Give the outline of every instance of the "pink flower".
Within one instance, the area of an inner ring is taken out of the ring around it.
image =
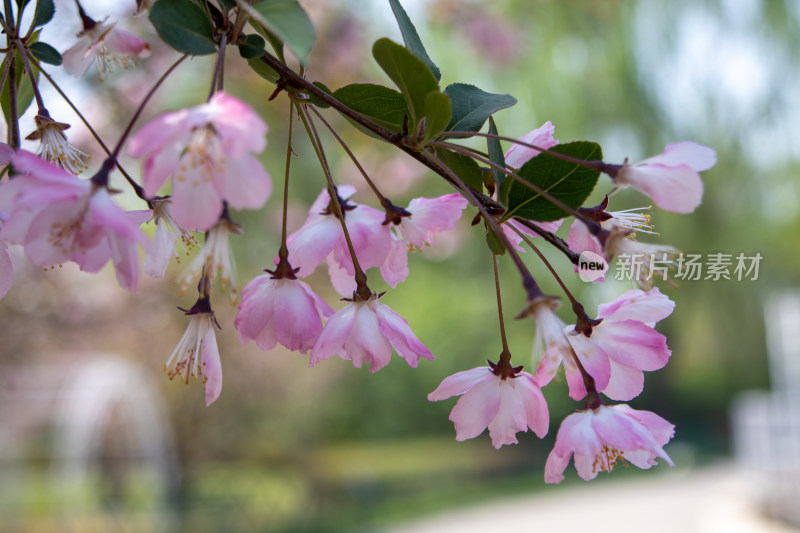
[[[266,145],[267,125],[246,103],[218,91],[207,103],[188,109],[163,114],[140,129],[130,142],[129,152],[134,157],[145,157],[143,185],[148,197],[154,197],[169,176],[174,176],[172,187],[172,213],[176,222],[185,229],[205,231],[216,223],[223,211],[224,202],[237,209],[257,209],[264,205],[271,192],[270,176],[251,153],[260,153]]]
[[[89,68],[94,61],[97,66],[98,74],[101,80],[117,66],[126,69],[130,66],[135,64],[135,58],[143,58],[149,56],[150,48],[147,42],[125,31],[114,27],[116,22],[100,23],[94,22],[92,26],[81,31],[78,35],[78,42],[62,54],[63,64],[67,72],[73,76],[82,76]]]
[[[190,378],[201,379],[205,386],[205,402],[207,406],[217,400],[221,392],[222,384],[222,374],[220,357],[216,340],[214,328],[218,326],[207,300],[198,300],[193,309],[185,313],[191,317],[187,329],[163,368],[171,381],[178,375],[187,385]],[[203,311],[198,311],[198,307],[203,307],[203,302],[208,309]]]
[[[312,349],[309,366],[312,366],[335,355],[352,362],[355,367],[360,368],[364,362],[370,365],[370,372],[376,372],[388,364],[392,353],[392,348],[415,369],[421,357],[433,360],[433,356],[425,345],[421,343],[411,330],[407,322],[388,306],[379,302],[376,294],[369,299],[365,301],[355,301],[335,313],[328,321]]]
[[[437,389],[428,395],[429,401],[439,401],[458,395],[462,395],[451,412],[449,419],[454,423],[458,441],[474,438],[488,428],[494,447],[499,449],[503,444],[517,444],[516,433],[520,431],[526,432],[530,428],[540,439],[547,434],[549,425],[549,412],[538,382],[532,375],[526,372],[519,372],[511,378],[504,378],[495,374],[489,367],[480,367],[457,373],[444,379]]]
[[[11,213],[0,231],[0,237],[8,242],[24,245],[27,257],[37,265],[49,267],[71,260],[78,264],[83,271],[97,272],[112,258],[120,285],[132,291],[137,290],[139,278],[139,257],[137,245],[143,245],[148,241],[138,226],[145,221],[140,213],[127,213],[113,202],[106,187],[97,185],[91,180],[82,180],[28,152],[20,151],[13,156],[13,164],[19,175],[0,187],[0,210]]]
[[[392,247],[380,269],[381,274],[388,285],[394,287],[400,282],[405,280],[408,274],[408,262],[407,251],[423,250],[425,246],[431,246],[435,241],[436,233],[451,230],[468,204],[467,200],[458,193],[454,193],[435,198],[416,198],[411,201],[407,210],[412,215],[401,218],[399,224],[393,226],[396,232],[392,241]],[[354,283],[350,287],[351,292],[355,287]]]
[[[615,400],[627,401],[642,393],[644,380],[643,371],[655,371],[665,366],[671,354],[667,346],[665,337],[654,329],[655,323],[671,314],[675,303],[655,288],[647,292],[636,289],[628,291],[609,304],[599,305],[598,316],[603,322],[592,328],[590,337],[574,330],[573,326],[567,326],[564,330],[573,349],[586,370],[594,379],[598,391]],[[577,401],[587,395],[583,382],[570,382],[570,396]]]
[[[302,227],[288,237],[287,242],[291,264],[298,269],[297,277],[308,277],[322,260],[328,258],[329,270],[334,287],[343,295],[352,294],[352,281],[355,271],[340,222],[335,213],[334,207],[329,205],[330,197],[327,190],[323,190],[309,210],[309,215]],[[343,206],[346,225],[360,266],[364,270],[383,265],[392,247],[392,235],[390,229],[382,223],[385,217],[383,213],[370,207],[346,201]],[[338,188],[339,197],[344,200],[356,191],[353,187],[343,186]]]
[[[626,161],[613,178],[618,187],[629,185],[651,197],[656,204],[663,209],[679,213],[691,213],[702,201],[703,185],[698,172],[710,169],[716,162],[716,154],[713,149],[693,142],[684,141],[667,145],[663,153],[631,165]]]
[[[328,318],[335,313],[307,284],[300,280],[283,278],[278,280],[270,274],[264,274],[253,279],[242,290],[242,300],[234,324],[238,332],[239,339],[242,345],[254,340],[258,347],[264,350],[271,350],[279,343],[291,350],[297,350],[305,354],[314,346],[322,331],[322,317]]]
[[[554,126],[549,120],[542,126],[532,131],[517,140],[545,149],[547,149],[560,143],[553,138]],[[525,163],[541,152],[538,150],[517,144],[513,144],[505,154],[506,165],[512,168],[517,169],[521,168]]]
[[[545,483],[560,483],[564,478],[563,473],[573,454],[576,469],[581,478],[587,481],[594,479],[599,471],[610,472],[618,463],[627,461],[642,469],[647,469],[656,464],[656,457],[662,457],[671,467],[675,465],[662,447],[674,436],[674,426],[659,416],[649,411],[637,411],[624,404],[609,406],[602,405],[595,409],[577,412],[567,417],[563,422],[557,434],[554,448],[548,456],[545,467]]]

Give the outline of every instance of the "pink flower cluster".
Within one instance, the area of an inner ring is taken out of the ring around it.
[[[624,461],[648,469],[658,457],[673,465],[663,448],[673,436],[675,427],[654,413],[635,410],[624,404],[607,405],[600,399],[600,393],[615,401],[629,401],[643,392],[644,372],[664,368],[671,355],[664,336],[655,330],[656,323],[671,315],[675,304],[655,287],[629,290],[610,303],[598,306],[597,319],[590,319],[577,302],[572,302],[578,322],[568,327],[556,314],[557,300],[543,295],[532,300],[522,316],[533,316],[536,326],[533,354],[535,374],[524,373],[520,367],[499,372],[500,364],[460,372],[444,379],[428,400],[437,401],[461,394],[450,415],[458,441],[475,437],[488,428],[494,446],[517,443],[516,432],[532,430],[541,438],[548,432],[548,410],[540,389],[553,380],[562,363],[571,398],[586,401],[586,409],[568,416],[559,428],[554,447],[547,460],[545,478],[548,483],[560,483],[567,465],[572,457],[579,475],[586,480],[593,479],[599,471],[609,471]],[[664,153],[635,164],[602,165],[616,182],[616,189],[629,185],[651,196],[658,206],[678,213],[690,213],[701,203],[702,185],[698,172],[712,167],[716,160],[714,151],[698,144],[685,142],[668,145]],[[596,208],[581,208],[569,232],[567,244],[574,253],[591,252],[609,261],[617,254],[671,253],[671,247],[642,244],[633,239],[633,230],[653,233],[648,216],[637,210],[607,213],[608,197]],[[553,137],[554,128],[549,122],[518,140],[531,146],[516,144],[505,154],[507,167],[517,169],[558,142]],[[521,252],[523,237],[539,236],[512,218],[502,228],[511,245]],[[544,230],[555,233],[562,221],[537,224]],[[601,231],[589,230],[589,221],[596,222]]]

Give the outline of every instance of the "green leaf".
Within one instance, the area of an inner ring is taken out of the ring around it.
[[[205,11],[198,5],[190,0],[158,0],[150,10],[149,18],[161,38],[175,50],[192,55],[205,55],[217,52],[217,45],[213,37],[213,29]]]
[[[255,34],[246,35],[238,44],[240,55],[246,59],[259,58],[265,53],[265,45],[266,43],[263,37]]]
[[[431,71],[424,62],[404,47],[388,39],[382,38],[375,42],[373,46],[373,56],[381,67],[398,87],[406,98],[411,114],[415,132],[420,121],[425,115],[425,104],[428,93],[439,90],[438,82]]]
[[[436,91],[432,91],[426,96],[425,105],[425,116],[426,120],[425,137],[426,142],[433,138],[444,130],[449,122],[452,114],[451,109],[450,98],[442,92]]]
[[[488,137],[487,142],[488,153],[490,161],[503,168],[505,168],[505,158],[499,139]],[[492,172],[495,182],[496,188],[500,190],[506,175],[502,171],[492,167]],[[494,120],[490,115],[488,133],[490,134],[497,135],[498,133]]]
[[[44,25],[50,21],[53,18],[55,11],[53,0],[38,0],[36,7],[32,24],[33,28]],[[60,64],[60,62],[56,64]]]
[[[270,43],[278,58],[283,63],[285,63],[284,48],[284,42],[271,31],[255,20],[250,19],[251,26],[260,34],[266,38],[269,43]]]
[[[218,0],[220,7],[224,13],[226,13],[235,7],[236,7],[236,3],[235,0]]]
[[[584,203],[596,184],[600,173],[595,170],[551,156],[545,153],[540,153],[524,164],[519,170],[518,175],[526,181],[536,185],[571,208],[576,210]],[[540,222],[556,220],[568,215],[564,210],[556,206],[536,192],[513,179],[506,179],[503,184],[500,197],[508,208],[503,220],[516,216]],[[578,141],[554,146],[548,150],[575,158],[589,161],[602,159],[602,149],[596,142]]]
[[[0,71],[3,71],[10,57],[14,57],[16,78],[17,95],[17,117],[22,116],[32,102],[34,97],[33,89],[30,78],[24,70],[24,65],[18,50],[12,55],[6,54],[0,67]],[[5,83],[0,94],[0,105],[7,124],[11,122],[10,83]],[[38,81],[39,77],[39,70],[35,66],[31,65],[34,74],[34,78]],[[33,42],[38,36],[38,31],[33,37]]]
[[[44,42],[35,42],[30,45],[29,48],[31,52],[39,61],[57,66],[62,64],[62,56],[55,48]]]
[[[256,74],[272,83],[277,83],[280,78],[280,74],[263,61],[259,58],[251,58],[247,60],[249,66]]]
[[[307,14],[296,0],[262,0],[252,7],[242,0],[236,0],[238,6],[242,8],[248,15],[263,25],[284,42],[303,64],[306,64],[316,36],[314,28]]]
[[[437,148],[436,153],[437,157],[456,175],[467,185],[476,191],[481,192],[483,188],[483,180],[481,168],[475,160],[462,154],[448,150]]]
[[[402,132],[404,123],[409,112],[405,97],[398,92],[387,87],[371,84],[351,84],[334,91],[333,96],[338,100],[352,109],[369,118],[381,126],[393,132]]]
[[[444,91],[451,99],[453,114],[452,119],[447,128],[448,131],[467,131],[476,132],[480,130],[488,118],[494,113],[502,109],[510,107],[516,104],[517,100],[510,95],[488,93],[472,85],[460,83],[448,85]]]
[[[18,17],[21,16],[23,9],[29,4],[30,0],[16,0],[16,2],[18,9]]]
[[[416,56],[425,62],[435,77],[437,81],[442,77],[439,69],[430,58],[427,53],[413,24],[398,0],[389,0],[390,5],[402,34],[405,46],[409,50]]]
[[[491,227],[487,227],[486,242],[488,247],[492,253],[499,256],[505,254],[506,250],[505,246],[500,238]]]

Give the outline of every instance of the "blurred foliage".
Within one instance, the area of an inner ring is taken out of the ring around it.
[[[728,445],[727,406],[737,391],[768,386],[763,310],[771,294],[800,284],[798,176],[797,95],[800,16],[792,0],[751,2],[744,14],[736,12],[738,3],[718,1],[526,0],[436,0],[407,7],[433,60],[442,68],[442,84],[470,82],[489,92],[514,95],[520,103],[495,115],[500,133],[517,138],[550,119],[561,142],[589,139],[600,143],[607,161],[637,160],[661,152],[667,142],[690,139],[716,148],[719,163],[703,176],[706,188],[703,206],[690,216],[654,212],[659,239],[689,253],[762,254],[759,281],[684,281],[677,290],[662,287],[677,303],[676,313],[659,325],[674,353],[665,370],[647,374],[645,392],[632,406],[657,412],[677,425],[676,440],[703,452],[725,453]],[[561,419],[581,405],[568,399],[563,380],[544,389],[551,409],[551,433],[544,441],[520,433],[521,445],[494,451],[486,435],[458,444],[447,416],[455,400],[430,404],[426,397],[446,375],[480,365],[500,352],[491,265],[480,229],[467,227],[475,211],[468,208],[456,232],[457,250],[449,256],[449,240],[410,258],[410,278],[382,299],[407,319],[437,359],[412,370],[399,357],[374,376],[336,358],[308,370],[306,356],[279,350],[268,353],[239,343],[232,325],[236,310],[217,304],[225,381],[221,399],[206,410],[200,386],[179,387],[158,374],[175,427],[184,480],[179,502],[186,531],[343,531],[418,514],[433,508],[541,486],[541,469]],[[173,307],[192,303],[165,290],[169,282],[151,282],[136,296],[92,295],[86,275],[64,290],[53,273],[33,272],[0,303],[5,332],[1,358],[7,363],[46,362],[60,345],[77,351],[99,347],[122,351],[158,370],[187,322]],[[309,77],[335,89],[353,81],[390,84],[368,54],[373,39],[383,36],[401,40],[387,3],[303,1],[317,28],[319,42],[310,57]],[[288,106],[283,96],[267,104],[273,88],[247,69],[234,49],[226,72],[242,82],[226,81],[226,90],[250,102],[270,123],[269,148],[262,158],[273,177],[276,191],[266,211],[233,215],[246,231],[234,240],[241,285],[270,265],[277,248]],[[415,196],[450,192],[408,158],[353,129],[329,110],[326,114],[388,196],[399,205]],[[308,143],[296,132],[292,165],[290,231],[299,227],[324,181]],[[209,63],[200,57],[167,85],[147,114],[204,100]],[[508,320],[509,340],[516,364],[530,365],[533,322]],[[590,311],[630,287],[622,282],[590,287],[574,279],[569,284]],[[514,316],[524,303],[518,275],[506,260],[501,269],[507,318]],[[360,178],[330,137],[323,134],[337,179],[358,184]],[[731,80],[748,86],[748,62],[742,62],[738,80],[735,59],[753,53],[759,57],[762,92],[739,90]],[[105,105],[111,132],[126,116],[112,89],[104,88],[98,100]],[[721,50],[734,50],[728,60],[732,73],[712,70],[717,58],[701,45],[711,36]],[[530,251],[526,256],[546,293],[559,294],[557,287]],[[614,210],[644,205],[648,199],[631,190],[614,196]],[[310,280],[330,302],[336,301],[323,267]],[[589,202],[597,204],[612,185],[603,177]],[[543,250],[558,270],[572,272],[563,256]],[[356,201],[372,202],[363,189]]]

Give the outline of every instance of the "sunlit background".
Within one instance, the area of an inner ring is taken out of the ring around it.
[[[398,358],[375,375],[335,358],[308,369],[306,355],[240,345],[232,325],[236,310],[221,293],[214,296],[224,377],[221,399],[206,409],[200,384],[171,383],[161,369],[188,321],[176,307],[191,307],[193,294],[178,296],[175,279],[190,260],[171,266],[167,280],[146,280],[137,295],[118,288],[111,269],[90,276],[69,265],[48,273],[32,267],[16,249],[14,287],[0,303],[0,531],[121,531],[396,532],[581,530],[580,508],[598,531],[613,523],[616,531],[782,531],[799,524],[800,416],[797,412],[800,261],[800,179],[800,4],[792,0],[493,0],[418,0],[403,2],[442,73],[442,85],[465,81],[490,92],[513,94],[520,103],[495,115],[501,133],[516,138],[550,120],[560,141],[599,141],[609,162],[635,161],[661,152],[669,141],[691,140],[716,148],[719,163],[705,174],[704,204],[690,216],[653,210],[657,235],[639,235],[641,241],[669,243],[688,254],[730,254],[730,279],[684,280],[678,288],[660,287],[677,302],[676,313],[658,325],[674,354],[665,369],[646,375],[645,393],[630,405],[658,413],[678,427],[667,449],[677,465],[644,471],[624,467],[587,485],[570,468],[562,486],[544,486],[543,466],[561,419],[582,406],[568,398],[564,379],[545,388],[552,420],[547,438],[519,433],[520,444],[494,450],[487,435],[459,444],[447,416],[455,401],[429,403],[425,397],[449,374],[481,365],[500,352],[491,264],[480,230],[468,226],[475,209],[468,209],[456,229],[427,251],[410,256],[410,278],[382,300],[404,316],[437,358],[412,369]],[[386,1],[302,0],[319,33],[307,76],[334,89],[357,80],[391,85],[370,56],[371,43],[380,36],[402,40]],[[276,191],[263,211],[233,213],[245,232],[234,239],[240,287],[270,265],[278,247],[288,104],[284,95],[266,102],[275,87],[253,75],[233,48],[228,53],[226,90],[252,104],[270,124],[269,145],[261,159],[272,175]],[[48,69],[110,144],[115,143],[147,89],[177,56],[163,49],[146,19],[129,19],[135,1],[115,2],[113,14],[125,28],[150,39],[155,53],[136,68],[99,82],[93,69],[81,82],[69,78],[57,66]],[[359,133],[332,112],[326,113],[387,196],[402,206],[411,198],[449,193],[448,186],[405,155]],[[207,99],[214,58],[194,58],[164,84],[142,119]],[[298,228],[325,181],[307,141],[297,135],[291,185],[290,230]],[[630,287],[630,281],[582,284],[560,254],[546,253],[590,312]],[[71,123],[70,139],[99,163],[103,154],[74,114],[44,80],[41,84],[53,119]],[[80,27],[73,2],[56,1],[59,23],[41,36],[64,51]],[[354,167],[328,137],[327,150],[338,181],[359,187],[358,201],[374,204]],[[534,323],[524,320],[507,324],[514,363],[529,366]],[[512,264],[501,265],[506,314],[515,315],[525,300]],[[628,189],[614,196],[615,210],[646,206],[649,199]],[[760,256],[759,271],[738,280],[734,270],[737,255]],[[530,252],[526,258],[547,294],[560,291]],[[310,282],[330,303],[337,300],[322,267]],[[83,2],[90,16],[103,18],[107,1]],[[603,177],[589,203],[599,203],[612,184]],[[145,207],[132,196],[122,199],[131,210]],[[131,174],[138,175],[140,162],[123,160]],[[31,111],[21,131],[32,130]]]

